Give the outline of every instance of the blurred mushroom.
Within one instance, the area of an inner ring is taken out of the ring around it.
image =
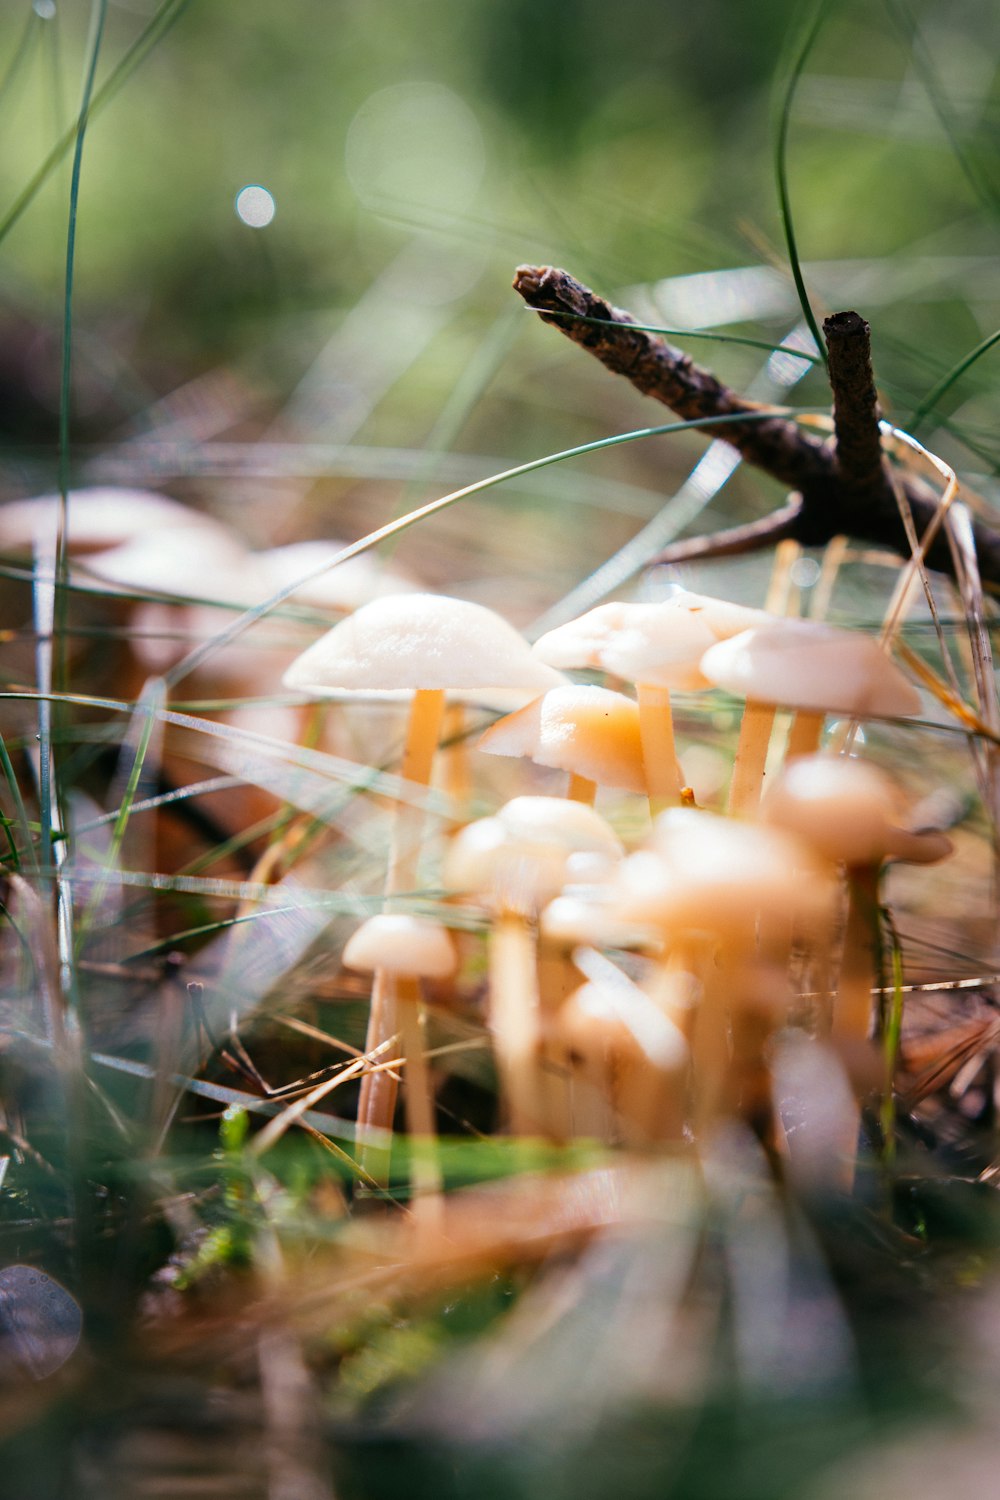
[[[839,979],[832,1009],[831,1037],[843,1054],[850,1072],[866,1094],[875,1061],[869,1044],[880,941],[879,879],[886,860],[933,864],[951,853],[951,841],[938,830],[917,831],[908,825],[906,802],[893,781],[875,767],[851,757],[817,754],[798,758],[788,765],[762,804],[762,817],[770,824],[796,834],[826,860],[845,867],[848,896]],[[856,1110],[850,1139],[842,1141],[846,1186],[852,1178],[858,1123]]]
[[[540,1073],[541,1032],[539,990],[534,927],[539,912],[561,889],[573,853],[594,852],[617,861],[622,847],[610,827],[589,806],[557,798],[519,797],[506,804],[495,816],[477,821],[460,830],[452,842],[445,862],[444,879],[451,889],[478,895],[494,914],[489,933],[490,1023],[511,1128],[517,1133],[543,1129],[547,1115]]]
[[[370,974],[383,973],[387,1003],[399,1019],[404,1063],[404,1095],[408,1134],[413,1155],[412,1182],[415,1199],[438,1196],[441,1186],[440,1173],[433,1144],[436,1133],[433,1094],[426,1061],[420,1005],[420,980],[448,978],[457,968],[457,954],[449,932],[441,924],[408,914],[388,913],[371,916],[349,939],[342,954],[345,967]]]
[[[522,636],[500,616],[482,606],[445,596],[418,593],[392,596],[369,603],[330,630],[295,660],[284,676],[286,687],[323,698],[362,697],[411,702],[400,771],[402,778],[418,787],[428,786],[442,723],[446,694],[473,701],[495,701],[498,696],[519,703],[563,682],[562,676],[535,660]],[[422,812],[419,804],[398,804],[385,886],[386,896],[415,887]],[[362,1128],[391,1129],[396,1084],[387,1073],[367,1074],[362,1084],[358,1121]],[[394,1007],[380,969],[375,975],[366,1047],[370,1051],[396,1032]]]
[[[750,813],[759,802],[770,735],[777,705],[801,711],[789,743],[789,757],[815,750],[826,713],[837,712],[860,718],[895,717],[920,712],[920,696],[872,637],[811,620],[788,619],[745,631],[712,647],[701,660],[701,670],[715,685],[747,700],[730,790],[730,812]]]

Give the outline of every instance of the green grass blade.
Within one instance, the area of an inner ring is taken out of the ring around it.
[[[913,67],[922,84],[961,171],[973,192],[983,206],[994,215],[1000,214],[1000,193],[978,161],[971,155],[962,141],[960,128],[950,104],[937,76],[931,57],[903,0],[884,0],[888,15],[908,46]]]
[[[33,42],[37,39],[39,27],[39,17],[33,9],[29,14],[19,40],[15,48],[10,62],[0,81],[0,106],[3,105],[18,73],[25,62]]]
[[[721,333],[712,330],[675,328],[634,322],[623,323],[612,319],[604,319],[571,312],[560,312],[559,317],[598,326],[624,327],[666,337],[717,342],[762,350],[770,354],[785,353],[811,364],[818,365],[824,362],[821,354],[812,354],[784,344],[746,336]],[[530,312],[545,312],[526,303],[525,309]]]
[[[915,435],[919,428],[935,411],[941,399],[973,364],[1000,341],[1000,329],[986,338],[952,368],[932,389],[916,408],[910,420],[909,431]]]
[[[130,46],[103,83],[93,94],[89,112],[91,118],[112,99],[121,87],[186,10],[192,0],[165,0],[139,36]],[[6,236],[23,215],[42,188],[75,145],[78,127],[75,122],[56,142],[44,160],[6,212],[0,218],[0,242]]]
[[[819,357],[825,365],[827,361],[824,341],[810,303],[802,272],[791,205],[787,167],[788,139],[792,107],[796,90],[807,61],[831,6],[832,0],[820,0],[803,32],[801,42],[795,53],[779,104],[775,142],[775,170],[780,212],[791,272],[804,319],[814,339]]]

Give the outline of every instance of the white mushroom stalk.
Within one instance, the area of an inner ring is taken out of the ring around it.
[[[443,719],[446,693],[469,701],[495,701],[498,697],[520,703],[564,682],[562,676],[535,660],[522,637],[498,615],[482,606],[444,596],[417,593],[392,596],[371,602],[331,629],[293,663],[284,677],[286,687],[329,698],[358,697],[411,702],[401,768],[402,778],[420,787],[428,787]],[[422,816],[419,805],[398,805],[385,886],[386,896],[415,888]],[[364,1076],[359,1107],[360,1131],[391,1131],[397,1082],[383,1071]],[[369,1052],[397,1032],[395,1006],[381,970],[375,972],[366,1048]]]
[[[701,670],[713,684],[747,700],[730,791],[730,811],[739,815],[751,814],[759,803],[776,707],[793,708],[801,715],[793,729],[788,754],[804,754],[816,749],[824,717],[832,711],[861,719],[904,716],[920,712],[919,694],[871,637],[815,621],[794,619],[748,630],[712,647],[701,660]]]

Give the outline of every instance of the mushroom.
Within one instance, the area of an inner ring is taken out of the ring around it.
[[[647,789],[653,811],[679,800],[683,782],[677,765],[670,691],[698,691],[708,684],[698,665],[703,654],[714,643],[771,617],[759,611],[681,590],[660,604],[608,603],[542,636],[535,644],[536,654],[554,666],[596,667],[635,682]]]
[[[67,497],[67,546],[71,556],[82,556],[116,547],[151,532],[169,533],[181,530],[200,540],[213,531],[226,537],[226,529],[212,518],[166,496],[151,491],[102,487],[71,490]],[[50,494],[6,502],[0,506],[0,552],[29,555],[40,546],[54,552],[61,504],[60,496]]]
[[[800,711],[789,742],[789,757],[815,750],[824,718],[829,711],[861,718],[896,717],[920,712],[920,695],[870,636],[811,620],[788,619],[743,632],[710,648],[702,659],[701,670],[712,683],[747,700],[734,767],[730,793],[730,812],[750,813],[759,802],[770,735],[777,705]]]
[[[349,939],[342,954],[345,967],[370,974],[381,972],[389,1006],[396,1011],[400,1026],[404,1064],[406,1122],[412,1150],[412,1185],[415,1198],[436,1197],[441,1190],[440,1174],[434,1150],[435,1126],[433,1094],[426,1062],[420,1006],[420,979],[447,979],[457,968],[457,954],[448,930],[441,924],[409,914],[385,913],[370,917]]]
[[[936,830],[915,830],[908,826],[907,808],[896,785],[875,767],[851,757],[817,754],[798,758],[788,765],[762,805],[762,816],[769,824],[794,833],[826,860],[845,867],[848,896],[839,979],[832,1009],[831,1034],[854,1075],[863,1080],[872,1073],[868,1042],[872,1018],[872,993],[876,980],[879,939],[879,879],[886,860],[933,864],[951,853],[951,840]],[[847,1167],[844,1184],[851,1184],[860,1105],[851,1123],[851,1139],[841,1142]]]
[[[389,566],[370,552],[361,553],[315,577],[308,577],[328,561],[332,561],[348,544],[336,539],[316,539],[285,545],[255,554],[255,561],[268,587],[268,594],[278,593],[302,577],[308,579],[289,596],[293,602],[346,613],[353,611],[376,599],[393,594],[418,591],[420,587],[413,578]]]
[[[750,994],[757,995],[755,976],[760,965],[788,959],[783,929],[768,919],[779,913],[796,919],[804,935],[816,938],[827,930],[832,917],[833,882],[829,871],[803,843],[789,834],[684,808],[662,813],[654,822],[650,846],[630,856],[619,867],[612,891],[612,912],[620,920],[659,927],[668,946],[679,942],[702,984],[702,997],[692,1016],[692,1052],[696,1101],[696,1126],[703,1128],[718,1114],[730,1069],[729,1021]],[[759,922],[761,948],[754,933]]]
[[[428,785],[443,718],[446,693],[471,701],[515,700],[518,704],[564,682],[561,675],[537,661],[518,632],[498,615],[483,606],[445,596],[415,593],[374,600],[335,626],[297,658],[283,678],[289,688],[326,698],[360,697],[411,702],[400,771],[402,778],[420,788]],[[385,890],[388,897],[415,885],[421,808],[397,806]],[[360,1128],[391,1129],[396,1083],[387,1073],[377,1073],[363,1078],[358,1116]],[[376,970],[366,1046],[369,1051],[394,1034],[397,1018],[381,972]]]
[[[569,772],[569,798],[592,803],[599,784],[643,793],[645,785],[638,707],[628,696],[599,687],[573,684],[555,688],[544,696],[496,722],[479,739],[477,748],[493,755],[527,757],[535,763]]]
[[[560,1046],[573,1068],[613,1108],[626,1144],[641,1147],[681,1138],[684,1088],[689,1052],[681,1031],[647,995],[622,974],[619,982],[590,980],[572,993],[558,1013],[554,1029]]]
[[[511,1128],[518,1134],[540,1129],[548,1115],[540,1073],[541,1021],[534,924],[539,912],[560,891],[574,853],[594,853],[617,862],[623,850],[614,832],[589,805],[550,797],[518,797],[507,803],[495,816],[469,824],[456,835],[445,859],[444,878],[450,889],[480,895],[494,914],[489,936],[490,1003],[489,1018]]]

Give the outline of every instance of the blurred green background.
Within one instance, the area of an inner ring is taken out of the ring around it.
[[[384,0],[377,8],[343,0],[171,1],[178,20],[90,125],[83,158],[74,312],[74,482],[146,483],[233,515],[257,544],[305,535],[360,534],[407,504],[500,467],[664,417],[532,318],[509,289],[512,270],[522,260],[560,264],[647,320],[780,341],[800,320],[778,207],[773,159],[776,109],[814,8],[797,0],[680,4],[673,1]],[[830,3],[791,107],[787,165],[799,247],[817,312],[853,304],[873,322],[876,363],[891,415],[903,420],[940,377],[1000,324],[997,9],[977,2],[864,4]],[[404,540],[401,554],[434,582],[471,580],[484,597],[499,567],[498,602],[517,568],[525,613],[547,604],[658,510],[704,445],[694,437],[635,444],[504,489],[444,517],[428,540]],[[65,157],[0,245],[0,429],[4,496],[52,487],[70,158]],[[7,0],[0,15],[1,214],[16,200],[78,109],[92,12],[86,0]],[[945,398],[951,429],[925,430],[964,470],[990,476],[998,456],[992,381],[997,355],[985,355]],[[162,8],[149,0],[110,2],[96,76],[100,86]],[[759,512],[776,498],[768,481],[738,474],[705,516],[711,524]],[[745,389],[767,357],[743,346],[692,340],[688,351]],[[233,203],[246,184],[263,184],[275,201],[274,221],[260,229],[241,222]],[[822,371],[806,375],[794,397],[811,406],[826,401]]]

